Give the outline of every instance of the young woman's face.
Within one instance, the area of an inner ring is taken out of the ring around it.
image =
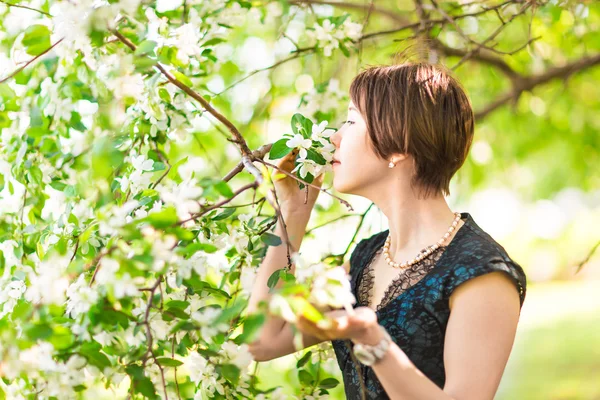
[[[369,186],[380,180],[387,166],[386,161],[379,158],[373,151],[369,143],[370,139],[367,132],[366,122],[352,101],[350,101],[347,116],[347,120],[338,131],[331,136],[331,141],[336,148],[333,157],[334,161],[333,168],[333,185],[336,191],[343,193],[362,195],[366,195]]]

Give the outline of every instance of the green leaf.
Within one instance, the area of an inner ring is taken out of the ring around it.
[[[248,316],[245,320],[243,326],[243,331],[242,335],[245,343],[252,342],[255,340],[260,328],[264,324],[266,317],[264,314],[254,314]]]
[[[341,42],[338,43],[339,47],[342,52],[346,57],[350,57],[350,53],[347,47]]]
[[[136,55],[142,55],[150,53],[153,53],[154,49],[155,48],[157,44],[155,41],[145,40],[139,44],[134,53]]]
[[[275,271],[274,271],[268,279],[268,280],[267,284],[270,289],[274,288],[279,280],[282,271],[286,271],[283,269],[279,269]]]
[[[169,367],[177,367],[183,364],[184,363],[178,360],[166,357],[159,357],[155,359],[157,361],[159,365]]]
[[[284,138],[275,142],[272,146],[269,153],[269,158],[272,160],[278,159],[283,157],[292,151],[292,149],[287,146],[286,143],[289,139],[288,138]]]
[[[182,310],[184,310],[191,304],[187,301],[177,300],[173,300],[169,301],[164,305],[168,308],[178,308]]]
[[[297,113],[295,114],[294,114],[291,120],[291,125],[293,133],[296,134],[301,133],[301,131],[303,127],[303,123],[305,119],[305,117],[301,114]],[[302,135],[305,137],[307,136]]]
[[[166,169],[166,165],[164,163],[160,162],[154,162],[152,171],[154,172],[164,170]]]
[[[201,47],[206,47],[218,44],[224,42],[225,40],[221,38],[212,38],[202,44]]]
[[[221,181],[214,185],[218,192],[222,195],[228,198],[234,197],[234,193],[231,189],[227,182],[223,181]]]
[[[193,87],[194,86],[193,83],[188,77],[177,71],[174,71],[173,74],[180,82],[189,87]]]
[[[213,221],[216,221],[226,219],[230,217],[231,215],[235,213],[236,209],[237,208],[227,208],[226,210],[221,213],[213,217],[212,218]]]
[[[52,181],[50,184],[50,186],[56,190],[61,191],[62,191],[68,186],[64,183],[59,181]]]
[[[339,382],[337,379],[333,378],[326,378],[319,383],[319,387],[325,389],[331,389],[336,387],[339,383]]]
[[[222,376],[233,384],[236,385],[239,379],[240,375],[240,370],[236,365],[230,364],[222,364],[217,366],[216,370],[221,373]]]
[[[150,223],[154,228],[163,229],[175,225],[178,221],[176,210],[172,207],[168,207],[161,211],[151,213],[146,217],[140,220],[146,222]]]
[[[307,159],[314,160],[317,164],[324,165],[326,164],[326,161],[323,156],[313,149],[307,149]]]
[[[91,365],[95,366],[102,370],[107,367],[112,366],[107,356],[99,351],[101,347],[98,343],[94,342],[86,343],[81,346],[79,353],[85,357]]]
[[[277,246],[281,244],[282,242],[281,238],[278,236],[269,232],[264,232],[260,237],[263,242],[269,246]]]
[[[37,56],[41,54],[48,49],[51,45],[50,38],[51,32],[47,26],[38,24],[29,26],[26,30],[22,41],[27,53],[33,56]]]
[[[176,307],[172,307],[163,312],[163,320],[166,316],[167,320],[171,320],[173,316],[174,317],[181,319],[189,319],[189,315],[184,311],[181,309]]]
[[[298,371],[298,377],[300,381],[303,385],[311,386],[313,384],[314,380],[314,379],[311,374],[307,371],[303,369]]]
[[[296,366],[297,368],[301,368],[307,363],[310,358],[312,354],[312,351],[309,351],[303,355],[297,362]]]
[[[303,131],[303,137],[309,139],[311,139],[312,133],[313,122],[309,119],[305,117],[302,123]]]

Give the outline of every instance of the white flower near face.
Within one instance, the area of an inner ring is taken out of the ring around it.
[[[299,153],[301,158],[307,158],[307,150],[312,146],[312,142],[310,139],[306,139],[300,134],[295,134],[292,138],[286,141],[286,146],[293,149],[296,148],[300,148]]]
[[[249,351],[249,346],[246,344],[238,345],[231,341],[223,342],[220,352],[225,354],[226,358],[233,364],[237,366],[242,371],[246,369],[254,359],[253,355]]]
[[[326,143],[321,147],[317,148],[318,151],[321,156],[329,163],[333,160],[333,152],[335,151],[335,147],[334,145],[330,143]]]
[[[313,124],[312,129],[311,138],[313,141],[317,141],[324,145],[331,143],[327,139],[336,131],[332,129],[326,129],[328,121],[323,121],[318,124]]]
[[[313,282],[309,301],[319,306],[324,306],[328,305],[337,308],[349,306],[357,301],[351,291],[350,281],[344,268],[340,266],[333,268],[329,269],[324,273],[317,275]]]
[[[299,164],[291,171],[292,173],[298,170],[302,179],[305,179],[307,174],[309,173],[315,177],[317,176],[321,168],[321,166],[312,160],[299,158],[298,160]]]
[[[76,318],[80,315],[86,313],[98,300],[98,295],[97,291],[88,285],[83,274],[81,274],[77,280],[68,287],[67,292],[67,301],[66,314],[71,316],[72,318]]]

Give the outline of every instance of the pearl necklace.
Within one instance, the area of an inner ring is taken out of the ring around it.
[[[431,254],[436,250],[449,238],[451,234],[456,228],[461,218],[461,214],[458,212],[454,212],[455,218],[452,223],[448,230],[441,239],[437,241],[434,245],[428,246],[426,250],[419,253],[416,257],[409,261],[399,264],[393,261],[390,257],[389,252],[389,248],[391,241],[391,237],[388,233],[384,246],[384,255],[385,259],[389,265],[395,268],[405,269],[420,261]]]

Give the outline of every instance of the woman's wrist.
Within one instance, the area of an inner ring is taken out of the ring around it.
[[[366,327],[365,329],[350,339],[356,344],[376,345],[385,337],[382,331],[379,323],[375,321],[375,322]]]

